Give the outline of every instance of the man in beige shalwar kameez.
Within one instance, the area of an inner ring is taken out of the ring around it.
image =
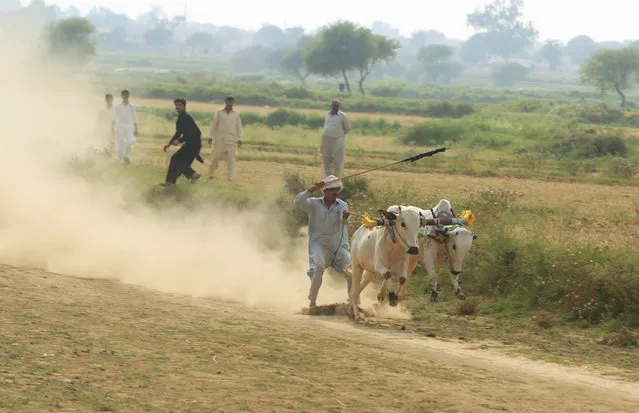
[[[225,99],[225,107],[215,112],[213,122],[210,129],[209,144],[213,144],[213,138],[215,138],[215,145],[212,153],[208,179],[213,179],[213,176],[219,165],[220,160],[226,155],[227,171],[227,177],[229,181],[233,181],[235,177],[235,170],[236,154],[237,148],[241,146],[243,137],[243,131],[240,113],[233,108],[235,102],[233,97],[229,96]]]
[[[331,175],[341,176],[344,169],[345,147],[345,136],[351,129],[350,121],[344,112],[340,110],[341,103],[336,98],[332,102],[332,110],[326,115],[320,150],[323,161],[325,177]]]

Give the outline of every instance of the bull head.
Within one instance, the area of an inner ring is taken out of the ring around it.
[[[380,209],[377,211],[380,212],[387,220],[392,221],[396,220],[397,219],[397,215],[395,213]]]

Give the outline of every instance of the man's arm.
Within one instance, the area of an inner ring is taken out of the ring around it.
[[[240,147],[243,141],[243,129],[241,120],[241,116],[238,112],[238,114],[236,122],[236,132],[238,140],[238,144]]]
[[[182,118],[178,116],[178,120],[176,122],[176,130],[175,134],[171,137],[168,144],[164,146],[163,150],[166,152],[167,149],[172,145],[177,145],[177,142],[182,142],[183,140],[183,132]]]
[[[349,133],[351,129],[351,126],[350,121],[346,114],[343,114],[342,118],[342,122],[344,133],[345,134]]]
[[[297,195],[294,201],[294,205],[308,213],[312,211],[312,205],[309,199],[312,195],[310,191],[307,189]]]
[[[212,144],[212,140],[216,133],[219,120],[219,111],[215,111],[213,119],[210,129],[209,138],[207,143]]]
[[[181,142],[183,141],[184,130],[183,123],[181,118],[177,118],[179,119],[176,122],[176,131],[172,138],[170,139],[169,144],[169,145],[173,143],[174,140],[177,140]]]
[[[311,212],[312,208],[312,204],[309,199],[312,193],[321,189],[325,184],[325,183],[321,181],[309,187],[304,191],[298,194],[295,199],[294,204],[301,209],[307,212]]]
[[[135,105],[131,104],[132,112],[132,117],[134,124],[134,134],[137,138],[138,134],[138,130],[137,117]]]

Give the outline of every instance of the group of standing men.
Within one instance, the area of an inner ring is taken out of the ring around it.
[[[132,148],[138,135],[137,115],[135,106],[129,102],[130,94],[128,90],[123,90],[121,93],[122,102],[113,107],[113,95],[109,94],[105,96],[106,107],[100,112],[96,133],[102,139],[102,143],[109,154],[114,154],[119,163],[129,164]]]
[[[106,107],[101,110],[96,131],[108,153],[113,154],[120,163],[129,164],[133,145],[138,135],[137,117],[135,105],[129,102],[130,93],[126,90],[121,91],[122,103],[113,107],[113,97],[110,93],[105,96]],[[167,186],[174,185],[179,177],[183,175],[193,183],[201,177],[193,169],[191,165],[194,160],[205,163],[200,154],[202,145],[201,138],[201,131],[192,117],[186,111],[187,101],[181,97],[174,100],[175,109],[178,114],[175,133],[164,147],[164,152],[171,146],[183,145],[171,158],[165,181],[160,185]],[[227,177],[229,181],[234,181],[236,172],[236,154],[243,141],[243,128],[240,113],[234,109],[235,99],[231,96],[227,96],[225,100],[225,107],[215,112],[208,140],[210,146],[215,142],[209,166],[209,179],[213,178],[221,160],[227,161]]]

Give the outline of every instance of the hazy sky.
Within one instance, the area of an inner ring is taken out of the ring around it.
[[[379,7],[374,7],[375,0],[348,0],[328,2],[317,1],[307,2],[300,0],[242,0],[238,1],[188,0],[187,17],[192,20],[219,25],[227,25],[248,29],[257,29],[267,22],[282,27],[302,26],[313,29],[341,18],[369,26],[374,20],[381,20],[400,30],[404,36],[421,29],[434,29],[445,33],[448,37],[462,39],[474,34],[466,24],[466,14],[491,1],[489,0],[400,0],[396,2],[379,2]],[[534,26],[539,30],[541,39],[551,38],[566,41],[578,34],[586,34],[598,41],[639,39],[639,23],[631,5],[635,0],[595,0],[589,1],[567,0],[525,0],[524,17],[532,21]],[[63,9],[73,4],[84,13],[96,5],[102,5],[115,11],[135,17],[156,5],[161,7],[171,16],[183,13],[185,0],[44,0],[48,4],[59,4]],[[22,0],[24,4],[31,0]]]

